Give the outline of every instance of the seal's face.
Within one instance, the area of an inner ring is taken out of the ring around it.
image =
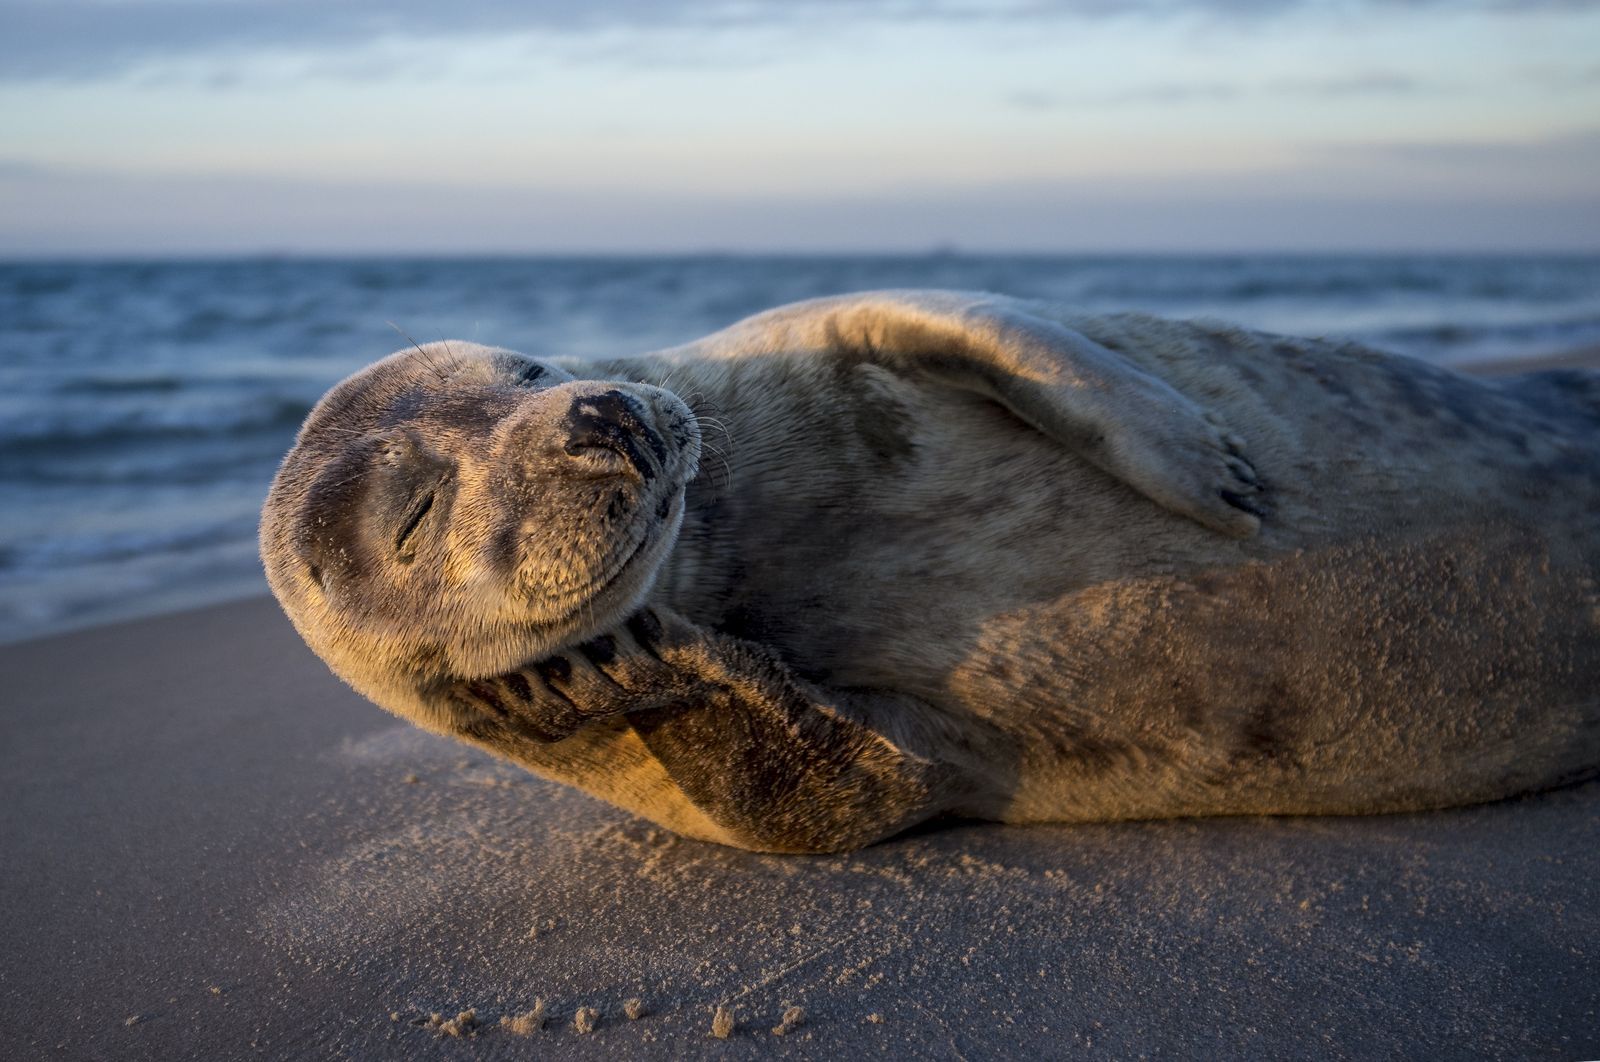
[[[639,606],[672,546],[683,515],[684,488],[698,469],[699,431],[692,412],[671,392],[638,383],[577,380],[553,365],[502,350],[451,341],[392,355],[335,386],[312,411],[274,481],[263,515],[262,550],[272,588],[306,640],[341,676],[385,706],[416,716],[431,689],[454,680],[502,673],[593,635]]]

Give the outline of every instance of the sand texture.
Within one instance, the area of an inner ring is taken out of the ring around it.
[[[342,688],[302,646],[270,601],[253,601],[0,649],[5,693],[3,895],[8,926],[0,974],[0,1058],[207,1058],[835,1057],[867,1051],[884,1058],[1107,1057],[1582,1058],[1600,1056],[1600,784],[1456,812],[1360,819],[1252,819],[1032,828],[968,825],[926,831],[846,857],[768,857],[690,842],[387,716]]]

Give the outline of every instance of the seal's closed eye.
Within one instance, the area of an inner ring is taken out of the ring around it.
[[[453,481],[454,463],[442,457],[415,436],[411,429],[392,432],[385,442],[367,490],[376,522],[372,527],[376,544],[387,541],[399,563],[409,563],[414,560],[419,537],[418,533],[431,519],[436,522],[442,512],[448,515],[451,495],[445,491]]]
[[[432,509],[436,495],[434,491],[428,491],[413,511],[397,535],[395,542],[395,550],[400,553],[402,560],[409,560],[415,555],[404,550],[406,543]]]

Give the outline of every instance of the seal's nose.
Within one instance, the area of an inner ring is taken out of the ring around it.
[[[569,438],[564,448],[567,453],[575,456],[591,450],[605,450],[626,457],[641,477],[647,481],[653,478],[657,468],[666,461],[665,445],[648,423],[643,410],[631,396],[614,389],[598,394],[583,395],[574,400],[565,421]],[[641,443],[655,455],[654,464],[646,458]]]

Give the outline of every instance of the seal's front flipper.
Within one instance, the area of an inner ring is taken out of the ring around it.
[[[705,835],[752,850],[783,852],[847,851],[892,835],[940,811],[955,770],[913,753],[837,710],[844,698],[799,681],[778,658],[760,646],[698,627],[665,609],[645,609],[609,632],[541,661],[490,679],[457,681],[444,692],[464,720],[457,733],[502,752],[536,770],[555,774],[613,800],[609,785],[573,772],[555,749],[603,720],[623,718],[674,788],[714,829]],[[671,816],[647,802],[630,805],[670,827]],[[605,772],[625,766],[596,760],[586,770]],[[885,700],[888,694],[853,694]]]
[[[760,851],[811,853],[851,850],[892,835],[942,810],[942,800],[953,778],[953,769],[909,752],[867,726],[842,715],[829,701],[838,699],[795,678],[777,658],[759,646],[695,627],[660,609],[647,625],[661,634],[648,649],[673,668],[698,680],[679,685],[696,691],[675,703],[628,713],[627,722],[688,800],[741,847]]]
[[[516,736],[544,744],[559,742],[593,722],[682,700],[703,694],[703,683],[696,675],[660,660],[652,646],[664,636],[661,622],[647,610],[585,642],[490,679],[457,680],[443,693],[468,719],[489,719]]]
[[[1027,304],[996,296],[936,291],[888,291],[800,303],[760,315],[735,328],[768,351],[807,349],[865,359],[905,373],[926,375],[999,401],[1021,419],[1165,507],[1233,537],[1249,537],[1256,532],[1265,509],[1262,486],[1238,439],[1221,421],[1162,380],[1086,336],[1028,311]]]
[[[805,698],[748,697],[723,689],[696,702],[629,715],[629,724],[687,798],[740,846],[751,850],[790,853],[821,853],[853,850],[895,834],[934,814],[933,765],[910,756],[867,728]]]

